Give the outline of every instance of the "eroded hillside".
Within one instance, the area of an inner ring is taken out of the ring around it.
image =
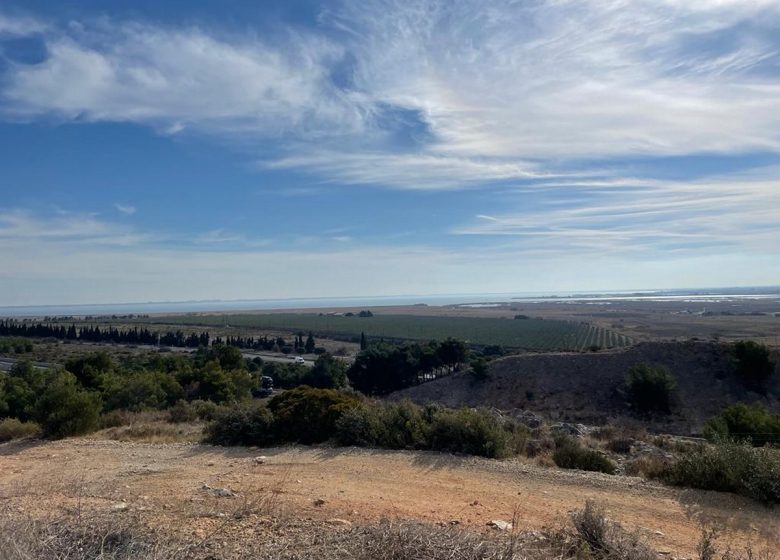
[[[464,372],[394,393],[391,398],[407,398],[420,403],[435,401],[451,406],[488,406],[506,410],[518,408],[531,410],[553,419],[599,424],[617,418],[630,419],[631,415],[623,390],[626,373],[633,366],[644,363],[666,366],[675,375],[677,383],[672,414],[655,417],[649,424],[652,428],[679,434],[698,434],[706,420],[722,411],[724,407],[737,401],[750,402],[760,401],[771,409],[779,409],[779,375],[775,374],[765,396],[749,389],[737,376],[729,347],[723,344],[699,342],[679,343],[643,343],[626,350],[612,352],[533,354],[506,357],[490,363],[487,379],[477,379],[469,372]]]

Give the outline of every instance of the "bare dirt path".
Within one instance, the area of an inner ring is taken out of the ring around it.
[[[639,479],[543,468],[515,461],[494,461],[421,452],[396,452],[320,447],[291,447],[267,449],[221,448],[200,445],[131,443],[79,438],[56,442],[0,445],[0,502],[35,516],[61,508],[141,511],[156,518],[161,525],[204,517],[214,517],[243,505],[272,502],[286,514],[317,521],[338,518],[358,523],[389,517],[448,523],[457,522],[466,528],[483,531],[487,522],[495,519],[510,520],[517,510],[520,529],[539,529],[561,522],[569,510],[581,507],[587,498],[603,502],[610,517],[643,534],[658,550],[675,556],[692,557],[702,521],[714,522],[725,529],[724,542],[775,549],[780,541],[780,514],[750,501],[726,494],[668,488]],[[236,497],[216,497],[202,486],[231,489]],[[267,457],[262,463],[255,460],[260,455]]]

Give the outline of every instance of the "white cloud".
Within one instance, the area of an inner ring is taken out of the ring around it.
[[[133,206],[119,203],[115,203],[114,206],[117,211],[125,215],[131,215],[135,214],[137,209]]]
[[[591,189],[586,204],[576,201],[566,204],[547,204],[533,211],[518,211],[486,217],[479,214],[473,223],[460,226],[452,231],[456,234],[523,238],[521,247],[525,250],[545,250],[558,253],[591,252],[620,252],[635,257],[642,254],[678,251],[693,254],[699,253],[703,247],[721,253],[732,251],[761,252],[777,255],[780,250],[780,224],[777,210],[780,206],[780,182],[776,178],[778,169],[769,167],[760,174],[724,176],[688,182],[658,181],[637,184],[630,180],[610,182],[606,185],[577,182],[578,187]]]
[[[541,179],[559,176],[540,172],[535,164],[485,158],[456,157],[440,154],[429,153],[417,154],[365,153],[355,152],[317,151],[301,155],[291,156],[261,164],[269,169],[303,169],[316,171],[330,180],[354,184],[389,185],[397,188],[430,190],[458,188],[487,182],[514,179]]]
[[[356,130],[359,126],[359,107],[345,99],[328,81],[329,64],[340,56],[341,49],[325,40],[309,35],[290,34],[283,45],[272,45],[255,38],[224,40],[195,28],[169,28],[131,23],[104,22],[82,31],[47,35],[48,59],[39,65],[14,67],[4,93],[6,112],[17,118],[31,118],[48,115],[69,120],[135,122],[154,126],[171,135],[189,127],[219,134],[247,133],[260,136],[276,136],[288,133],[326,135],[338,130]]]
[[[520,158],[560,158],[631,155],[658,155],[757,149],[776,150],[780,147],[780,112],[776,111],[780,94],[778,80],[750,74],[747,70],[771,57],[777,61],[777,46],[745,32],[731,37],[736,44],[725,54],[687,44],[694,40],[719,39],[712,34],[757,17],[756,9],[723,2],[699,11],[695,3],[671,8],[655,1],[606,2],[601,0],[524,3],[488,2],[422,3],[426,8],[395,1],[376,18],[377,3],[353,4],[341,20],[356,31],[367,54],[360,59],[358,85],[385,103],[420,111],[436,138],[435,149],[456,155]],[[776,10],[761,15],[766,26],[780,24]]]
[[[95,214],[74,213],[60,210],[53,216],[43,217],[24,210],[6,210],[0,209],[0,239],[8,242],[16,240],[41,240],[62,242],[116,245],[131,245],[147,239],[146,236],[141,235],[128,228],[100,220]]]
[[[771,37],[780,25],[780,2],[717,0],[704,2],[658,1],[551,0],[538,2],[369,0],[360,3],[344,2],[322,12],[321,26],[338,34],[287,29],[273,43],[247,34],[227,36],[202,28],[143,24],[104,20],[44,33],[50,57],[43,64],[10,68],[3,93],[5,114],[17,118],[51,117],[68,120],[137,122],[169,135],[192,129],[239,140],[244,145],[274,137],[280,157],[263,153],[264,164],[274,167],[307,169],[333,180],[411,188],[457,188],[486,182],[559,175],[559,163],[581,159],[780,150],[780,85],[777,74],[779,42]],[[30,27],[6,16],[5,27]]]
[[[271,241],[264,239],[251,239],[242,234],[228,232],[223,229],[218,228],[199,234],[194,240],[196,245],[211,245],[218,246],[229,245],[234,249],[238,248],[259,247],[270,245]]]
[[[12,36],[24,36],[42,32],[47,28],[45,24],[33,18],[24,16],[11,16],[0,13],[0,39],[5,35]]]

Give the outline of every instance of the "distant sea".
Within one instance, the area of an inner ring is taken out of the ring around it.
[[[412,305],[460,305],[481,306],[496,303],[509,303],[558,301],[563,302],[605,300],[623,300],[640,299],[644,300],[717,299],[749,299],[780,298],[780,286],[768,287],[687,289],[683,290],[657,290],[586,292],[520,293],[413,295],[345,297],[339,298],[320,298],[221,300],[127,303],[22,306],[0,306],[0,317],[28,317],[186,313],[229,311],[275,310],[312,308],[365,307]]]

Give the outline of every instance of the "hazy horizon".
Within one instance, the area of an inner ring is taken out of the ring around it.
[[[243,312],[247,311],[331,308],[374,307],[390,306],[475,304],[525,302],[561,299],[580,300],[596,298],[623,297],[652,298],[657,297],[690,298],[695,302],[697,295],[704,298],[713,297],[748,299],[764,296],[775,297],[780,295],[780,286],[742,286],[738,287],[703,287],[684,289],[644,289],[613,291],[527,292],[450,294],[408,294],[329,297],[309,297],[258,299],[153,301],[139,302],[109,302],[61,303],[21,306],[0,306],[0,317],[20,317],[38,315],[57,315],[118,314],[228,312]]]

